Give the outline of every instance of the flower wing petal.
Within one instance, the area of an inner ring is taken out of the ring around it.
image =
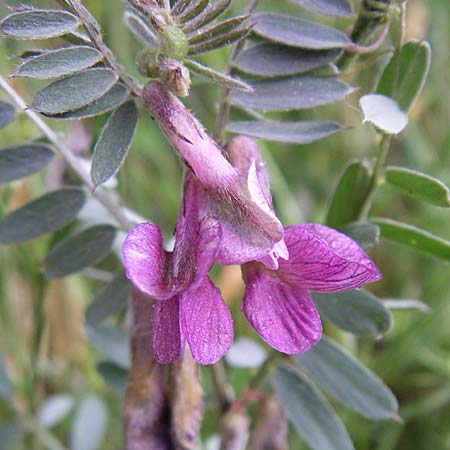
[[[347,236],[335,230],[325,226],[316,224],[303,224],[287,227],[285,231],[285,239],[289,252],[289,261],[280,261],[280,277],[293,285],[309,290],[321,292],[338,292],[361,287],[363,284],[373,282],[382,278],[378,269],[356,242]]]
[[[233,324],[231,315],[221,296],[220,291],[216,288],[208,277],[205,277],[203,281],[196,291],[182,296],[180,305],[183,328],[192,354],[195,360],[201,364],[213,364],[218,361],[229,348],[233,340]]]
[[[163,247],[163,239],[161,231],[157,226],[150,222],[137,224],[128,234],[122,246],[122,256],[127,276],[137,288],[146,295],[157,299],[164,298],[170,298],[171,294],[167,294],[166,268],[168,261],[168,254]]]
[[[292,287],[264,269],[257,262],[244,266],[244,274],[246,282],[246,287],[242,309],[248,321],[263,340],[278,351],[289,354],[295,354],[305,352],[313,346],[321,339],[322,327],[319,315],[307,291]]]
[[[151,322],[152,348],[155,359],[159,364],[165,364],[173,362],[177,360],[181,357],[184,347],[185,340],[183,334],[181,326],[179,310],[180,304],[180,297],[173,297],[167,300],[159,301],[155,301]]]

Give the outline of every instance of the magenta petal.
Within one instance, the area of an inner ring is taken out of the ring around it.
[[[321,339],[322,329],[320,318],[310,297],[305,290],[290,286],[275,276],[276,272],[269,273],[260,264],[254,263],[244,266],[244,274],[246,281],[246,287],[242,309],[248,321],[263,340],[278,351],[289,354],[295,354],[305,352],[317,343]]]
[[[125,240],[122,247],[122,256],[127,276],[138,289],[148,296],[155,298],[167,298],[172,295],[167,295],[167,284],[165,274],[165,270],[167,265],[168,255],[163,246],[163,241],[162,234],[159,228],[150,222],[137,225],[130,231]]]
[[[167,300],[155,302],[151,322],[152,348],[154,355],[156,361],[161,364],[165,364],[173,362],[177,360],[181,357],[184,347],[185,341],[181,327],[179,311],[180,301],[180,297],[174,297]]]
[[[229,348],[233,340],[233,324],[231,315],[221,296],[220,291],[216,288],[208,277],[206,277],[196,291],[182,296],[180,302],[183,329],[193,357],[199,364],[213,364],[219,360]]]
[[[375,265],[364,252],[357,243],[347,236],[335,230],[325,226],[316,224],[304,224],[296,225],[286,228],[284,238],[289,251],[289,261],[280,261],[279,276],[292,285],[296,285],[304,289],[321,292],[337,292],[360,287],[364,284],[376,281],[383,278]]]

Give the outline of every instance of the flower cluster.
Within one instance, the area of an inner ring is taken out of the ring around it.
[[[207,134],[201,125],[178,99],[157,83],[150,83],[144,88],[142,99],[187,167],[184,183],[183,196],[176,227],[174,249],[165,250],[161,230],[151,222],[139,224],[130,231],[123,245],[123,259],[128,277],[141,292],[156,300],[151,321],[152,345],[155,358],[159,363],[170,363],[181,357],[186,341],[195,360],[201,364],[213,364],[227,351],[233,340],[233,325],[231,315],[220,294],[207,274],[214,261],[224,265],[241,263],[245,288],[242,310],[249,322],[263,340],[277,350],[289,354],[305,352],[320,340],[322,330],[320,318],[307,291],[338,292],[359,287],[382,278],[378,269],[357,244],[347,236],[325,226],[314,224],[293,225],[284,229],[274,213],[267,174],[255,141],[242,136],[234,137],[223,150]]]

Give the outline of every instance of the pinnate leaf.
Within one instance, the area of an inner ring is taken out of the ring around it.
[[[47,114],[58,114],[79,109],[84,106],[97,100],[110,90],[117,80],[117,75],[111,70],[103,68],[91,69],[77,73],[55,81],[40,89],[34,96],[31,107],[40,112]]]
[[[54,159],[54,152],[49,146],[39,143],[31,143],[0,149],[0,184],[9,182],[29,176],[37,172],[49,164]]]
[[[349,164],[339,181],[329,207],[325,223],[329,226],[336,229],[341,229],[348,224],[357,220],[361,211],[367,195],[371,180],[372,170],[369,164],[365,161],[354,161]]]
[[[123,83],[117,82],[112,88],[97,100],[79,109],[59,114],[44,114],[47,116],[56,119],[63,119],[67,120],[74,119],[81,119],[103,114],[115,108],[125,101],[129,94],[129,92]]]
[[[293,0],[297,3],[304,7],[313,11],[326,15],[333,16],[337,16],[348,17],[354,15],[349,0]]]
[[[397,413],[398,405],[394,396],[381,379],[374,374],[347,351],[326,337],[322,337],[321,341],[308,352],[294,356],[295,360],[311,379],[313,380],[329,394],[344,405],[369,419],[390,419]]]
[[[345,428],[331,406],[315,386],[302,374],[297,370],[280,365],[272,376],[272,381],[276,394],[284,405],[288,417],[299,434],[312,450],[354,450],[353,445]]]
[[[263,37],[272,41],[291,46],[317,50],[347,47],[351,42],[346,34],[336,29],[320,24],[288,16],[272,13],[261,13],[256,16],[256,24],[254,28],[254,32]]]
[[[91,171],[91,177],[95,186],[102,184],[112,177],[118,171],[124,160],[130,147],[137,123],[138,117],[138,110],[134,101],[128,101],[120,106],[113,112],[104,126],[95,147],[94,152]]]
[[[408,246],[419,251],[424,252],[446,261],[450,261],[450,241],[443,239],[417,227],[394,220],[382,218],[375,218],[370,221],[380,227],[382,237]]]
[[[311,294],[319,313],[325,320],[342,329],[358,336],[367,335],[378,335],[387,333],[391,329],[392,323],[392,315],[390,312],[376,296],[364,290],[351,290],[346,292],[329,294],[315,293]]]
[[[394,98],[402,111],[408,112],[414,104],[424,85],[429,71],[431,60],[431,49],[428,43],[424,41],[409,41],[402,47],[398,58],[394,55],[383,72],[378,84],[376,91],[379,94]]]
[[[408,117],[406,113],[400,109],[399,105],[391,98],[378,94],[369,94],[360,98],[360,103],[364,116],[363,123],[370,122],[382,131],[388,134],[398,134],[405,128],[408,123]]]
[[[81,209],[85,202],[86,197],[82,189],[76,188],[64,188],[60,190],[51,192],[27,204],[0,218],[0,243],[5,244],[13,244],[33,239],[60,229],[72,221]]]
[[[388,183],[400,189],[413,197],[441,207],[450,207],[450,192],[448,187],[439,180],[426,174],[410,169],[391,166],[386,169],[385,178]]]
[[[130,364],[129,336],[125,331],[117,327],[101,325],[97,326],[93,326],[87,325],[86,330],[88,339],[94,348],[120,367],[124,369],[129,369]]]
[[[232,92],[231,97],[231,101],[233,105],[264,111],[285,111],[309,108],[333,102],[346,96],[352,89],[349,85],[330,77],[314,77],[301,76],[293,77],[264,80],[259,80],[251,83],[255,93],[237,92]]]
[[[0,33],[13,37],[21,39],[44,39],[58,36],[70,32],[79,26],[79,21],[77,17],[67,11],[57,10],[47,10],[28,9],[8,15],[0,23]]]
[[[5,101],[1,100],[0,101],[0,129],[1,129],[5,127],[15,119],[16,115],[16,108],[11,104]]]
[[[75,235],[69,237],[63,240],[53,247],[44,262],[45,272],[47,277],[53,278],[66,276],[77,272],[99,260],[103,257],[110,251],[115,238],[116,231],[115,228],[109,225],[98,225],[87,229]]]
[[[316,141],[336,133],[343,130],[343,126],[335,122],[326,121],[298,122],[283,122],[264,120],[256,121],[243,121],[231,122],[227,125],[226,130],[233,133],[240,134],[272,141],[288,143],[304,144]]]
[[[94,299],[87,309],[86,312],[86,320],[89,325],[98,325],[109,316],[114,314],[126,305],[131,292],[131,283],[122,273],[117,276],[109,283],[104,286],[96,295]]]
[[[40,79],[55,78],[81,71],[90,67],[100,61],[102,57],[98,51],[91,47],[87,46],[73,46],[48,52],[42,54],[26,60],[18,69],[15,74],[17,76]]]
[[[340,49],[315,50],[303,49],[284,45],[276,43],[262,43],[248,48],[239,54],[236,61],[236,65],[238,69],[249,74],[267,77],[294,75],[312,70],[327,64],[336,60],[341,53]]]
[[[88,396],[83,398],[77,409],[71,426],[70,443],[71,450],[98,450],[106,433],[107,419],[107,410],[106,406],[102,400],[95,396]]]
[[[349,224],[344,227],[342,231],[347,235],[357,242],[363,249],[367,249],[373,247],[379,241],[380,233],[379,227],[374,224],[366,222],[355,222]]]

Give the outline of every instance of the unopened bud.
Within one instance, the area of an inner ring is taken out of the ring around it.
[[[189,70],[181,63],[173,59],[165,59],[161,65],[159,70],[160,78],[166,88],[168,89],[176,95],[182,97],[188,96],[191,82]]]
[[[249,424],[249,420],[246,414],[242,411],[235,411],[231,409],[221,418],[221,441],[220,450],[232,450],[245,448],[245,445],[248,438]]]
[[[152,48],[146,48],[141,51],[138,55],[136,59],[136,64],[138,72],[143,76],[147,77],[154,78],[158,77],[159,71],[157,60],[157,51]]]
[[[287,428],[286,415],[283,407],[277,398],[272,395],[267,395],[260,403],[257,409],[257,413],[250,437],[249,450],[257,450],[261,449],[274,450],[287,450]]]
[[[167,57],[176,59],[181,60],[188,54],[189,44],[186,36],[181,29],[175,26],[167,26],[161,31],[159,35],[160,39],[160,49],[162,54]]]
[[[198,366],[187,349],[182,358],[173,365],[172,370],[171,397],[171,404],[172,416],[171,425],[172,439],[177,449],[190,450],[194,450],[198,448],[198,439],[203,413],[203,392],[200,384],[198,372]]]

